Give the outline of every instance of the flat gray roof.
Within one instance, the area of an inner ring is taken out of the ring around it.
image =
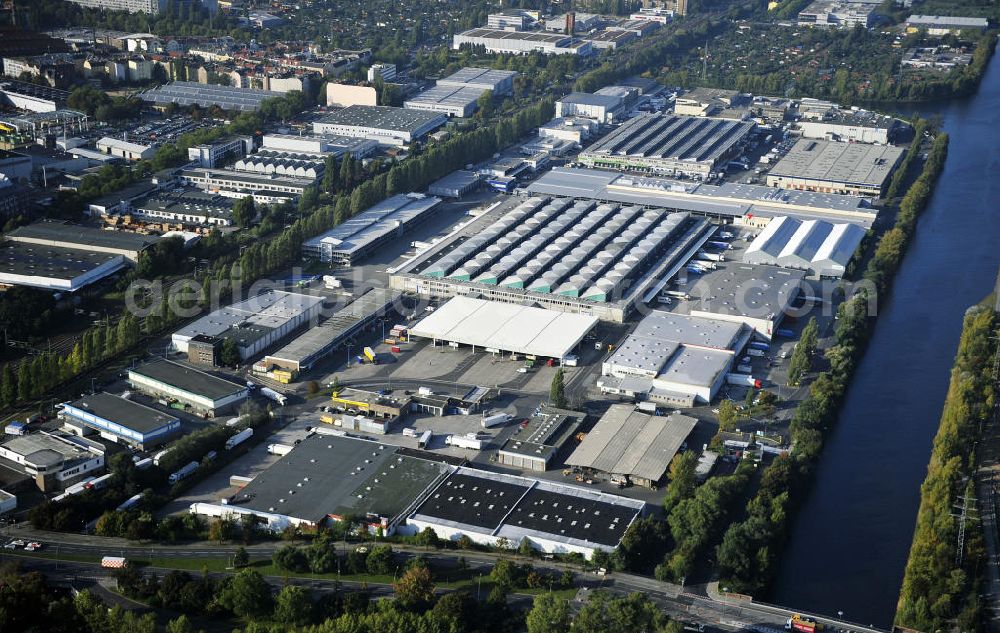
[[[496,39],[521,40],[554,44],[571,40],[571,36],[533,31],[511,31],[483,28],[476,28],[459,33],[459,35],[467,37],[487,38]]]
[[[813,180],[872,187],[879,187],[886,181],[905,150],[896,146],[855,143],[844,143],[811,139],[799,139],[792,148],[768,173],[768,177],[778,177]]]
[[[686,283],[677,282],[676,289],[692,296],[691,300],[678,302],[677,311],[683,313],[703,312],[757,319],[772,319],[788,307],[799,290],[806,272],[766,265],[753,265],[736,262],[722,262],[716,270],[709,270],[701,275],[690,274]]]
[[[396,447],[362,439],[316,434],[304,439],[277,462],[257,476],[230,501],[234,506],[318,522],[329,516],[355,515],[364,518],[369,512],[392,520],[404,512],[427,490],[452,470],[445,464],[398,454]]]
[[[88,246],[103,248],[110,248],[126,251],[141,251],[157,241],[158,237],[118,231],[105,230],[57,221],[44,220],[15,229],[5,236],[13,241],[47,241],[55,245],[61,244],[89,251]]]
[[[193,188],[182,190],[168,191],[154,194],[132,203],[132,207],[141,211],[199,215],[227,219],[231,218],[235,199],[205,192]]]
[[[486,90],[482,88],[469,86],[452,86],[439,84],[424,91],[406,100],[407,108],[409,104],[438,105],[450,107],[466,107],[475,103]]]
[[[24,242],[7,242],[0,245],[0,279],[8,275],[13,275],[65,280],[72,280],[123,255],[113,253],[83,250],[76,248],[67,248]]]
[[[568,95],[558,100],[562,103],[598,106],[608,108],[613,108],[618,106],[622,101],[620,96],[579,92],[573,92]]]
[[[336,253],[351,254],[366,248],[376,240],[397,231],[437,207],[441,200],[437,197],[411,193],[412,194],[398,194],[380,202],[361,213],[345,221],[328,231],[305,241],[303,246],[309,248],[327,248]]]
[[[383,106],[354,105],[331,113],[318,121],[325,124],[385,129],[410,133],[415,133],[425,126],[439,120],[444,116],[439,113],[419,111],[402,108]]]
[[[973,28],[984,29],[988,27],[988,19],[979,17],[965,17],[933,15],[911,15],[907,20],[907,24],[921,27],[956,28]]]
[[[804,219],[823,219],[847,221],[869,228],[877,215],[877,209],[871,208],[863,197],[856,196],[778,189],[773,187],[735,183],[716,185],[646,176],[638,176],[596,169],[556,167],[526,187],[529,193],[539,195],[552,195],[627,203],[706,214],[738,217],[748,213],[770,216],[791,215]]]
[[[143,92],[139,95],[142,100],[161,105],[171,103],[186,106],[196,104],[203,106],[217,105],[227,110],[254,111],[258,109],[263,101],[269,98],[283,97],[284,93],[280,92],[183,81],[175,81]]]
[[[693,117],[668,114],[639,114],[586,149],[581,156],[592,156],[657,158],[689,161],[699,163],[716,161],[749,135],[755,127],[754,122],[706,117]]]
[[[664,475],[670,462],[697,423],[695,418],[679,414],[662,417],[653,416],[636,410],[632,404],[616,404],[611,406],[607,412],[587,435],[580,445],[566,461],[567,465],[590,468],[602,472],[639,477],[654,482],[659,481]]]
[[[337,312],[319,325],[310,329],[277,351],[266,355],[271,359],[277,359],[302,365],[309,365],[319,357],[340,345],[342,341],[355,332],[359,325],[378,314],[382,314],[401,297],[401,292],[379,288],[373,288]]]
[[[486,68],[470,67],[465,67],[442,79],[438,80],[438,85],[452,85],[457,84],[487,87],[495,86],[518,75],[517,71],[502,70],[498,70]]]
[[[322,302],[323,297],[277,290],[272,290],[216,310],[174,332],[173,337],[189,339],[197,335],[220,336],[237,328],[250,332],[262,328],[268,331],[280,328]],[[240,333],[233,333],[232,336],[238,338]]]
[[[585,413],[564,410],[546,406],[538,415],[527,418],[527,426],[523,427],[518,426],[501,448],[501,451],[547,461],[579,428],[585,417]]]
[[[274,184],[305,188],[315,181],[311,178],[301,178],[271,174],[259,174],[223,169],[202,168],[183,169],[179,173],[181,177],[202,178],[208,178],[216,180],[229,180],[240,182],[269,185]]]
[[[178,420],[179,419],[157,410],[106,392],[102,392],[83,397],[68,404],[76,409],[90,413],[96,416],[143,434],[149,434]]]
[[[217,400],[246,391],[246,387],[184,365],[160,358],[158,358],[130,370],[129,372],[175,387],[186,392]]]

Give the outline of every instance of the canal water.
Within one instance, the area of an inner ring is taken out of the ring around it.
[[[771,601],[785,606],[835,616],[842,611],[845,620],[888,627],[893,620],[932,442],[936,432],[965,310],[990,292],[1000,264],[1000,107],[1000,61],[993,59],[975,97],[923,111],[924,115],[939,113],[950,136],[949,156],[932,200],[919,221],[916,236],[896,278],[889,301],[881,301],[875,332],[850,388],[841,416],[825,447],[810,494],[796,516]]]

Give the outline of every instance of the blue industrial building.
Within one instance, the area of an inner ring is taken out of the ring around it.
[[[180,430],[180,419],[116,395],[104,392],[85,396],[73,402],[64,404],[60,414],[66,424],[79,434],[84,435],[91,431],[97,431],[105,439],[138,447],[143,450],[164,443]]]

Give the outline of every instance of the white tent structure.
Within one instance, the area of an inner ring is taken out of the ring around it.
[[[743,259],[744,263],[770,265],[807,271],[814,276],[840,278],[844,273],[847,265],[865,235],[864,229],[854,224],[835,224],[820,220],[799,220],[786,216],[780,216],[771,220],[746,250]]]
[[[481,348],[494,353],[507,352],[559,359],[566,358],[599,320],[595,317],[561,312],[546,309],[459,296],[451,299],[410,329],[410,335],[414,337]]]

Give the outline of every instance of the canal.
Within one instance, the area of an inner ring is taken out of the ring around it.
[[[923,115],[940,114],[950,138],[949,157],[930,204],[919,221],[916,236],[896,278],[889,301],[879,301],[879,315],[871,343],[857,371],[835,430],[830,434],[810,494],[798,512],[771,599],[773,603],[834,616],[840,612],[849,621],[888,627],[893,619],[919,503],[919,488],[926,474],[932,440],[936,432],[965,310],[990,292],[1000,261],[1000,108],[1000,63],[994,58],[975,97],[925,111]]]

